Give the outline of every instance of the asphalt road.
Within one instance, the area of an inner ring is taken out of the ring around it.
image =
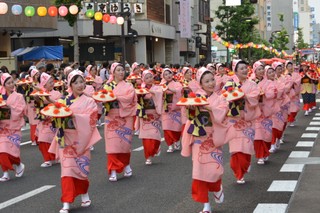
[[[71,206],[71,212],[89,212],[102,213],[131,212],[148,213],[152,212],[161,213],[194,213],[202,210],[202,204],[194,202],[191,197],[191,159],[182,157],[179,152],[171,153],[166,153],[166,144],[162,141],[162,151],[161,156],[154,159],[152,166],[145,166],[143,151],[133,151],[131,159],[131,166],[133,170],[133,175],[130,179],[118,175],[118,182],[112,183],[108,181],[106,169],[106,160],[104,140],[100,140],[92,154],[89,194],[93,204],[88,208],[80,208],[80,196]],[[249,213],[253,212],[259,203],[288,203],[293,192],[266,192],[273,180],[298,180],[300,173],[296,172],[279,172],[282,166],[312,118],[314,113],[307,117],[299,113],[297,126],[287,128],[285,136],[285,143],[277,153],[272,155],[269,162],[265,165],[257,165],[254,156],[252,160],[252,168],[250,173],[245,176],[246,184],[242,185],[237,184],[230,168],[228,146],[224,146],[224,163],[225,173],[223,179],[223,184],[225,196],[225,202],[221,204],[214,204],[213,193],[210,197],[211,203],[214,212],[230,212]],[[58,212],[62,205],[60,201],[61,192],[60,187],[60,165],[58,164],[50,168],[40,168],[42,157],[37,147],[28,144],[21,147],[21,158],[27,167],[23,178],[15,178],[13,173],[10,173],[12,180],[0,184],[0,213],[33,212],[45,213]],[[4,203],[11,199],[17,201],[19,196],[45,186],[54,186],[49,189],[4,208]],[[143,143],[134,135],[133,149],[141,147]],[[29,141],[29,131],[23,131],[23,141]],[[103,135],[103,127],[99,127],[99,131]]]

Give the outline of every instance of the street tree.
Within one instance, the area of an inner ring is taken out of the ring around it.
[[[276,31],[272,32],[270,41],[273,48],[277,49],[278,51],[287,50],[288,50],[287,44],[289,43],[289,36],[287,31],[283,24],[284,20],[284,15],[282,14],[278,14],[279,21],[281,22],[281,29],[280,31]]]
[[[217,11],[215,11],[216,18],[221,22],[215,27],[218,35],[224,40],[231,43],[243,43],[241,44],[252,42],[254,38],[252,37],[256,34],[253,34],[254,29],[254,25],[258,24],[259,19],[253,16],[255,13],[255,8],[251,2],[250,4],[250,0],[242,0],[242,4],[239,6],[225,6],[225,0],[223,0],[223,4],[218,7]],[[229,50],[227,58],[229,63]]]
[[[297,48],[300,49],[308,48],[309,46],[308,44],[304,42],[302,28],[298,28],[298,38],[296,42],[297,44]]]
[[[74,15],[73,15],[69,13],[67,15],[63,17],[68,23],[70,27],[73,27],[73,38],[74,56],[74,60],[75,62],[79,62],[79,45],[78,28],[77,19],[78,14]],[[63,5],[67,5],[72,6],[70,5],[75,5],[79,8],[79,12],[81,10],[82,6],[81,4],[82,0],[55,0],[55,2],[54,2],[57,7],[59,7]]]

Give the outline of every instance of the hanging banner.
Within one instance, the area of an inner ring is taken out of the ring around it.
[[[180,0],[180,10],[179,19],[180,33],[180,37],[183,38],[190,38],[192,37],[191,28],[191,13],[190,0]]]
[[[272,13],[271,0],[267,0],[266,3],[266,21],[267,31],[272,31]]]

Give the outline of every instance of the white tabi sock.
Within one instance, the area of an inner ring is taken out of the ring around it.
[[[81,194],[81,198],[82,202],[85,202],[90,200],[89,195],[88,193],[84,194]]]
[[[130,172],[133,170],[131,169],[130,165],[127,165],[125,168],[125,172],[129,173]]]
[[[69,211],[70,207],[70,203],[64,202],[63,205],[63,209],[68,209]]]
[[[204,206],[203,211],[209,211],[210,213],[211,209],[211,206],[209,201],[208,203],[204,203]]]

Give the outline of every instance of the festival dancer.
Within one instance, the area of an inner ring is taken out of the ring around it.
[[[146,165],[151,165],[153,156],[159,156],[161,151],[161,116],[163,104],[162,96],[163,98],[163,92],[162,87],[154,84],[153,73],[149,70],[145,70],[142,74],[142,79],[143,81],[142,88],[145,88],[150,93],[142,95],[138,95],[138,103],[137,116],[139,119],[138,123],[139,125],[139,137],[142,141],[144,149],[144,153],[146,161],[145,162]]]
[[[107,103],[106,112],[104,133],[105,139],[107,158],[107,168],[109,176],[109,181],[117,181],[117,173],[121,173],[124,169],[124,177],[132,177],[132,170],[130,166],[131,147],[133,134],[134,122],[134,118],[136,114],[136,110],[137,98],[132,84],[124,82],[124,67],[119,63],[113,63],[110,68],[110,76],[108,82],[103,87],[108,91],[113,91],[113,93],[117,99],[113,102]]]
[[[96,127],[97,113],[98,112],[96,103],[93,99],[83,94],[85,86],[85,79],[79,71],[72,71],[68,77],[68,87],[70,88],[70,92],[68,96],[57,101],[69,107],[72,112],[72,117],[67,117],[66,125],[62,134],[57,133],[55,139],[51,145],[49,151],[54,154],[61,163],[61,187],[62,191],[61,202],[63,202],[63,206],[59,213],[69,213],[70,205],[78,195],[81,195],[81,207],[87,207],[91,205],[91,201],[88,194],[89,182],[88,178],[90,161],[90,147],[99,141],[101,137]],[[64,144],[60,142],[64,140]]]
[[[261,116],[255,120],[255,137],[254,142],[255,156],[257,160],[258,158],[257,164],[262,165],[268,160],[270,154],[269,150],[271,146],[272,134],[272,116],[277,110],[274,109],[277,95],[277,89],[274,82],[275,76],[275,72],[273,68],[269,66],[264,67],[260,61],[256,61],[253,66],[253,71],[255,75],[255,79],[252,81],[256,82],[260,90],[259,104],[261,111]]]
[[[289,93],[290,103],[288,119],[288,123],[289,121],[291,127],[295,126],[296,116],[300,109],[300,101],[301,81],[301,77],[298,72],[295,71],[293,65],[294,64],[290,61],[286,61],[285,65],[286,69],[286,76],[290,76],[293,83]]]
[[[314,87],[315,81],[309,77],[312,77],[308,75],[307,74],[309,70],[309,63],[305,62],[302,62],[300,66],[302,70],[302,72],[300,73],[302,77],[301,82],[301,93],[303,101],[303,110],[305,110],[305,116],[308,116],[311,111],[312,113],[312,103],[314,92]]]
[[[244,93],[244,97],[233,100],[229,103],[228,122],[229,127],[226,137],[228,143],[229,141],[229,150],[231,154],[230,164],[239,185],[245,183],[244,175],[250,171],[251,155],[254,155],[254,144],[253,146],[255,132],[254,129],[254,123],[261,113],[258,105],[260,92],[256,83],[247,79],[248,71],[247,63],[241,60],[234,60],[232,63],[232,69],[235,73],[234,80],[228,81],[224,87],[224,91],[233,91],[234,89]]]
[[[49,75],[43,72],[40,77],[40,89],[50,94],[50,96],[46,96],[45,100],[39,100],[43,97],[34,96],[37,110],[37,117],[40,121],[37,127],[37,132],[39,149],[43,157],[44,161],[40,166],[44,168],[51,167],[54,162],[55,164],[55,155],[48,152],[50,146],[55,136],[56,130],[52,125],[52,118],[45,116],[41,115],[40,110],[48,104],[53,103],[63,95],[58,91],[53,90],[54,84],[53,78]],[[43,106],[40,106],[42,101],[44,101]]]
[[[162,118],[162,128],[164,132],[164,137],[168,147],[167,153],[171,153],[175,150],[180,150],[181,146],[180,140],[182,124],[181,123],[181,112],[180,107],[176,106],[176,102],[177,103],[181,97],[182,85],[178,82],[173,81],[173,72],[169,68],[165,68],[162,73],[162,82],[167,88],[164,93],[164,100]]]
[[[10,180],[9,170],[15,170],[15,177],[22,177],[25,169],[25,165],[21,162],[20,155],[20,145],[22,136],[21,129],[25,125],[24,116],[24,112],[26,108],[26,104],[24,99],[22,95],[17,93],[14,88],[15,86],[12,77],[7,73],[2,73],[0,80],[2,86],[0,86],[0,98],[1,102],[0,113],[0,164],[4,175],[0,178],[0,182],[4,182]]]
[[[201,213],[211,213],[212,209],[209,200],[208,192],[213,192],[215,201],[217,203],[222,203],[224,199],[224,196],[222,184],[222,177],[224,170],[222,162],[223,160],[223,155],[222,146],[226,141],[224,140],[226,132],[226,129],[220,128],[217,131],[216,127],[225,122],[227,111],[228,113],[228,104],[220,95],[220,97],[214,92],[215,82],[214,76],[212,72],[203,67],[198,70],[196,77],[197,81],[201,87],[197,90],[196,95],[207,100],[210,105],[197,108],[188,106],[187,106],[190,112],[199,110],[197,116],[193,117],[193,120],[188,120],[182,137],[182,148],[181,155],[185,157],[192,155],[192,198],[197,202],[205,204]],[[196,122],[200,121],[202,129],[202,134],[201,135],[189,130],[196,130],[193,127],[195,119],[199,119]],[[220,132],[215,134],[216,131]]]

